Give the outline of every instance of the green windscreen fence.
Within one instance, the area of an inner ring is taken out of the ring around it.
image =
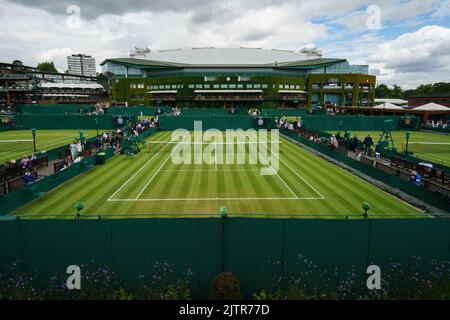
[[[442,194],[436,192],[432,192],[420,186],[415,185],[392,174],[380,171],[372,166],[361,162],[340,153],[336,152],[327,146],[322,144],[318,144],[308,140],[289,130],[284,129],[280,132],[285,136],[299,142],[308,147],[313,149],[354,169],[372,178],[387,184],[392,188],[396,188],[439,209],[441,212],[450,213],[450,204],[447,200],[442,198]]]
[[[261,113],[265,116],[269,116],[278,117],[284,116],[288,117],[293,116],[305,116],[309,113],[307,109],[303,109],[283,108],[272,108],[270,109],[262,109]]]
[[[34,128],[39,129],[59,129],[63,130],[92,129],[114,129],[114,118],[110,115],[93,116],[85,115],[57,115],[53,114],[51,115],[21,114],[16,113],[14,116],[15,126],[19,129],[30,129]],[[98,124],[96,123],[96,119],[98,119]]]
[[[380,131],[385,128],[386,122],[384,121],[389,121],[387,124],[390,130],[399,130],[399,123],[400,117],[388,116],[314,116],[306,115],[308,116],[301,116],[302,124],[305,128],[308,128],[325,131],[332,130],[336,130],[373,131]]]
[[[93,104],[59,104],[55,105],[45,104],[25,104],[23,105],[19,105],[18,108],[19,112],[25,114],[37,114],[41,115],[62,114],[81,114],[91,112],[95,109]]]
[[[223,271],[231,272],[238,277],[245,298],[251,298],[253,293],[269,289],[280,276],[292,274],[314,292],[314,288],[327,286],[336,292],[337,285],[351,273],[355,273],[354,281],[362,280],[361,287],[365,288],[367,266],[374,264],[380,266],[383,278],[388,281],[399,274],[390,274],[393,261],[404,273],[413,265],[417,256],[424,260],[434,259],[440,261],[449,260],[449,249],[450,219],[354,220],[322,220],[219,218],[175,219],[139,219],[83,221],[63,220],[31,220],[0,221],[0,265],[5,266],[15,263],[14,272],[24,272],[44,278],[56,273],[65,275],[68,265],[84,265],[94,261],[100,265],[110,266],[122,280],[126,289],[132,291],[138,287],[140,275],[152,276],[149,266],[153,263],[169,263],[174,271],[175,279],[184,280],[183,272],[190,268],[194,275],[190,285],[193,299],[206,299],[213,277]]]
[[[172,109],[169,107],[147,107],[143,106],[145,107],[110,107],[106,109],[106,113],[109,115],[121,115],[142,116],[140,115],[147,116],[153,116],[158,115],[158,111],[163,114],[165,113],[169,113]]]
[[[232,129],[248,129],[254,127],[254,118],[247,116],[236,115],[216,116],[188,116],[183,115],[179,116],[161,116],[158,123],[161,130],[175,130],[180,128],[190,130],[194,130],[194,121],[202,121],[202,130],[215,129],[221,130]]]
[[[1,195],[0,196],[0,217],[8,214],[17,209],[42,196],[56,187],[81,174],[94,167],[96,163],[95,160],[96,156],[94,155],[84,159],[80,163],[76,163],[63,170],[39,180],[30,185],[25,186],[13,192]],[[48,155],[48,160],[51,161],[59,158],[59,154],[64,152],[67,148],[67,145],[47,151],[45,154]],[[152,128],[139,135],[139,139],[144,139],[152,135],[157,132],[157,128]],[[115,155],[114,148],[106,148],[101,151],[105,153],[105,159],[109,159]],[[97,139],[95,137],[88,140],[93,142]]]
[[[0,216],[8,214],[13,211],[42,196],[56,187],[69,180],[87,171],[95,166],[95,155],[82,160],[81,162],[72,164],[71,166],[63,170],[25,186],[13,192],[5,194],[0,196],[0,200],[1,204],[0,209]],[[62,198],[61,201],[65,201]]]
[[[229,110],[225,108],[184,108],[182,111],[182,115],[185,116],[226,116],[230,114]]]

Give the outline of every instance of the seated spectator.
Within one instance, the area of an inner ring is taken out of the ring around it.
[[[330,143],[333,149],[339,148],[338,147],[338,141],[335,136],[336,135],[332,135],[330,139]]]
[[[24,155],[20,162],[20,165],[22,169],[24,169],[29,168],[31,164],[31,160],[27,157],[29,156]]]
[[[355,160],[360,161],[361,160],[362,152],[361,152],[358,150],[356,151]]]
[[[35,182],[35,180],[33,176],[29,170],[26,170],[25,173],[22,178],[26,185],[27,185],[31,184]]]
[[[72,158],[70,156],[66,156],[66,158],[64,160],[63,167],[60,169],[63,170],[69,167],[72,163]]]
[[[37,159],[37,157],[35,153],[33,153],[30,159],[32,161]]]
[[[366,156],[369,152],[369,151],[374,143],[373,144],[373,140],[369,133],[366,138],[365,138],[363,143],[364,145],[364,149]]]
[[[355,151],[358,148],[359,144],[359,140],[356,135],[350,140],[350,149],[351,151]]]
[[[412,177],[411,181],[412,183],[417,185],[420,186],[422,177],[418,172],[415,172],[415,175]]]

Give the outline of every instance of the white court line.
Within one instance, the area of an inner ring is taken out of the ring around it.
[[[265,159],[266,162],[273,171],[279,178],[282,182],[287,188],[294,196],[296,198],[298,198],[297,194],[294,192],[284,180],[278,173],[278,171],[277,171],[273,168],[268,160],[269,159]],[[278,159],[281,159],[278,157],[277,155]]]
[[[261,170],[259,169],[225,169],[221,170],[211,169],[165,169],[163,170],[159,170],[162,172],[258,172]]]
[[[278,173],[277,171],[276,174],[280,179],[283,183],[293,195],[297,198],[299,197],[295,194],[295,193],[288,185],[284,180]],[[273,166],[270,166],[274,172],[276,171],[271,167]]]
[[[323,200],[325,199],[316,197],[288,198],[250,198],[222,198],[216,197],[218,198],[164,198],[142,199],[108,199],[107,202],[143,202],[166,201],[223,201],[230,200],[228,201],[250,200],[259,200],[257,201],[264,200]]]
[[[315,188],[306,180],[302,177],[295,171],[293,170],[291,166],[288,165],[285,161],[281,159],[278,155],[274,154],[280,161],[284,164],[295,174],[312,189],[323,199],[325,200],[326,198]]]
[[[0,143],[7,143],[22,142],[31,142],[34,140],[0,140]]]
[[[138,174],[162,151],[170,144],[167,144],[159,151],[149,160],[133,175],[121,186],[109,197],[107,201],[111,201],[113,197],[125,187],[134,177]]]
[[[175,149],[180,145],[177,145],[169,156],[159,168],[149,181],[148,181],[144,187],[140,192],[136,198],[137,199],[142,195],[145,190],[150,184],[157,175],[161,170],[166,163],[170,160],[172,156],[176,151]]]

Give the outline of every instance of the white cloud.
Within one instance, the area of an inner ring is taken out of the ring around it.
[[[62,61],[66,61],[66,57],[72,54],[73,54],[73,50],[69,48],[65,47],[66,48],[56,48],[48,50],[43,51],[39,53],[38,52],[37,59],[42,62],[47,61],[52,61],[56,63],[58,65],[60,65]]]
[[[80,29],[71,30],[67,25],[68,18],[63,7],[72,1],[66,0],[18,1],[0,0],[0,18],[2,29],[0,36],[0,61],[10,62],[15,59],[23,60],[25,64],[34,65],[44,60],[53,60],[60,71],[67,70],[66,55],[73,53],[84,53],[95,56],[98,65],[107,58],[128,56],[129,50],[135,47],[149,46],[154,49],[206,46],[244,46],[298,50],[307,45],[319,44],[319,49],[323,49],[326,57],[347,58],[353,63],[364,64],[370,63],[373,70],[379,74],[379,81],[397,81],[401,84],[410,85],[429,79],[440,81],[446,80],[449,63],[445,45],[449,43],[447,36],[448,28],[432,26],[389,40],[390,31],[385,23],[414,31],[430,14],[442,20],[448,13],[450,0],[344,0],[340,1],[318,0],[230,0],[225,2],[218,0],[209,1],[187,0],[175,6],[175,0],[135,1],[111,1],[104,0],[94,1],[78,0],[82,14]],[[366,32],[367,15],[366,8],[372,4],[378,5],[381,9],[383,30]]]
[[[394,40],[385,42],[380,44],[368,60],[374,67],[376,66],[386,76],[381,76],[378,81],[403,82],[407,86],[411,86],[421,82],[432,82],[448,80],[448,75],[450,71],[450,28],[434,26],[426,26],[414,32],[401,35]]]

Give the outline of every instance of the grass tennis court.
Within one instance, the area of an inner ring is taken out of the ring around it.
[[[241,164],[174,164],[171,160],[171,145],[153,146],[152,141],[169,141],[171,132],[159,132],[147,139],[151,150],[144,150],[136,156],[119,155],[112,158],[104,165],[96,167],[84,174],[73,179],[37,200],[17,210],[13,215],[25,215],[37,218],[62,217],[72,220],[74,212],[74,204],[79,201],[85,202],[86,206],[82,213],[83,217],[89,217],[122,215],[134,217],[144,214],[156,216],[165,216],[172,214],[188,216],[191,214],[218,215],[221,206],[226,206],[230,215],[249,214],[260,216],[276,214],[280,215],[309,214],[313,217],[324,217],[328,214],[362,214],[361,204],[366,200],[373,206],[369,214],[380,217],[387,214],[422,214],[419,210],[284,139],[279,159],[278,175],[260,176],[259,165]]]
[[[2,164],[6,161],[15,159],[16,160],[26,155],[31,155],[33,151],[33,144],[31,130],[13,130],[11,131],[4,131],[0,132],[0,164]],[[79,131],[83,132],[86,138],[94,137],[96,134],[96,130],[37,130],[36,141],[36,150],[47,151],[70,143],[79,136]]]
[[[422,159],[432,161],[439,164],[450,166],[450,135],[417,131],[411,131],[409,150],[415,153],[414,155]],[[401,152],[405,146],[406,140],[405,131],[392,131],[392,134],[396,148]],[[362,140],[369,134],[373,137],[375,145],[378,141],[381,134],[380,131],[352,131],[352,137],[355,133],[359,139]],[[327,133],[335,134],[335,131],[330,131]]]

